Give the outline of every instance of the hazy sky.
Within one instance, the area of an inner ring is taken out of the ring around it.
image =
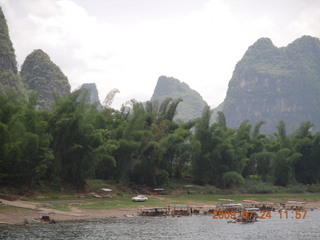
[[[36,49],[41,49],[48,53],[53,61],[58,65],[67,76],[73,90],[83,83],[96,82],[102,102],[110,89],[117,88],[121,91],[115,98],[113,106],[117,108],[123,103],[133,98],[139,101],[145,101],[150,99],[159,76],[163,75],[179,79],[200,93],[210,106],[215,107],[224,100],[228,84],[235,66],[247,49],[251,45],[260,37],[269,37],[277,47],[282,47],[305,34],[320,38],[320,0],[165,0],[0,0],[1,5],[9,25],[9,32],[16,52],[18,64],[21,66],[26,56]]]

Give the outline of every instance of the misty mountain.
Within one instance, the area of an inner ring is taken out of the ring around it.
[[[12,91],[16,93],[25,95],[25,91],[19,75],[18,76],[17,64],[15,55],[15,51],[12,44],[11,40],[9,36],[9,32],[6,20],[1,7],[0,8],[0,94],[3,94]]]
[[[227,95],[224,101],[218,108],[224,112],[229,127],[238,127],[243,120],[249,120],[253,125],[261,120],[265,120],[267,124],[263,126],[261,130],[267,132],[276,131],[276,127],[281,119],[286,123],[287,131],[291,132],[298,128],[301,122],[312,121],[315,125],[315,129],[319,129],[320,123],[320,110],[319,106],[320,102],[320,43],[319,39],[308,36],[303,36],[290,44],[286,47],[277,48],[269,38],[261,38],[248,48],[242,59],[237,63],[228,87]]]
[[[27,56],[22,66],[20,74],[25,85],[28,90],[38,91],[38,105],[40,109],[52,109],[54,105],[57,98],[65,96],[69,94],[71,88],[67,78],[56,64],[52,62],[48,54],[40,49],[34,51]]]
[[[88,89],[90,94],[89,101],[88,103],[91,104],[96,105],[96,106],[98,110],[102,110],[102,106],[100,101],[98,91],[95,83],[85,83],[84,85],[83,83],[80,89]]]
[[[200,117],[202,114],[203,108],[208,105],[203,99],[199,93],[192,89],[185,83],[181,82],[173,77],[160,76],[151,99],[151,101],[157,100],[160,103],[168,97],[177,98],[181,98],[183,101],[178,105],[177,112],[175,119],[178,120],[186,121]]]

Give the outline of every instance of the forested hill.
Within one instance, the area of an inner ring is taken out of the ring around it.
[[[56,64],[52,62],[49,56],[42,50],[39,49],[34,51],[26,57],[21,69],[21,75],[24,83],[28,90],[38,91],[38,106],[42,109],[52,109],[55,103],[57,97],[63,97],[69,94],[71,88],[67,78]]]
[[[229,127],[238,127],[242,121],[249,120],[254,124],[261,120],[267,121],[261,130],[265,132],[271,132],[275,130],[278,123],[281,119],[287,124],[288,131],[292,132],[298,128],[301,122],[311,121],[315,125],[314,130],[320,129],[320,110],[319,106],[320,102],[320,43],[319,39],[308,36],[303,36],[290,44],[286,47],[278,48],[274,46],[270,39],[266,38],[261,38],[252,45],[248,49],[243,57],[237,64],[230,81],[226,97],[220,108],[224,113]]]
[[[11,41],[9,36],[9,32],[6,20],[1,7],[0,8],[0,94],[7,93],[9,91],[13,91],[23,95],[25,92],[20,78],[18,74],[16,58],[15,57],[15,52]]]
[[[207,104],[203,99],[199,93],[192,89],[185,83],[181,82],[173,77],[160,76],[154,91],[151,101],[157,100],[157,101],[161,102],[167,98],[170,97],[174,99],[177,98],[181,98],[182,102],[178,105],[177,112],[175,119],[178,120],[186,121],[200,117],[204,108]]]

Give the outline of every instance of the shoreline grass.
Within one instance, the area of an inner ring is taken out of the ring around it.
[[[213,205],[224,202],[218,199],[232,198],[233,203],[243,203],[243,200],[248,199],[256,201],[269,202],[273,202],[277,203],[290,200],[307,201],[320,201],[320,194],[305,193],[303,194],[230,194],[226,195],[214,194],[184,194],[162,195],[148,195],[149,200],[145,202],[132,202],[131,200],[132,194],[125,193],[121,196],[116,195],[112,198],[105,198],[100,199],[87,196],[81,199],[81,202],[76,202],[80,199],[78,195],[64,195],[58,196],[54,199],[47,196],[44,196],[36,201],[40,203],[47,203],[48,201],[51,203],[57,202],[58,203],[47,207],[50,209],[68,212],[71,211],[71,207],[86,210],[98,210],[138,208],[153,206],[184,205]],[[0,205],[0,212],[20,209],[20,208],[2,205]],[[31,201],[35,200],[34,198],[26,199]],[[75,203],[71,203],[68,201],[75,201]],[[66,202],[64,205],[64,199]]]
[[[150,199],[146,202],[132,202],[131,198],[141,191],[150,192],[152,188],[142,187],[144,188],[130,188],[126,186],[109,181],[99,180],[87,180],[86,190],[79,192],[66,187],[58,191],[46,188],[45,191],[38,190],[28,196],[20,197],[21,200],[32,201],[39,203],[48,203],[48,208],[63,211],[71,211],[71,207],[87,210],[99,210],[129,208],[140,208],[146,206],[189,205],[214,205],[218,203],[224,203],[218,199],[232,198],[234,203],[243,203],[243,200],[248,199],[256,201],[271,202],[281,202],[289,200],[312,201],[320,201],[320,192],[319,194],[320,185],[309,186],[305,185],[293,185],[287,188],[272,186],[270,184],[253,180],[248,180],[242,188],[230,190],[217,188],[212,186],[187,185],[188,182],[178,181],[174,181],[170,182],[169,186],[165,188],[167,195],[147,195]],[[101,188],[109,188],[113,190],[108,194],[113,198],[94,198],[93,195],[107,195]],[[4,209],[9,209],[9,207],[0,205],[0,212]],[[305,191],[312,188],[313,192]]]
[[[22,208],[12,206],[0,205],[0,213],[4,212],[5,211],[18,210]]]
[[[310,194],[248,194],[226,195],[200,194],[195,195],[189,194],[182,194],[178,195],[166,195],[148,196],[149,200],[145,202],[132,202],[130,196],[124,196],[105,199],[94,199],[90,198],[86,199],[83,203],[72,204],[73,207],[81,209],[90,210],[103,210],[110,209],[133,208],[139,208],[149,206],[154,206],[183,205],[198,205],[196,204],[214,205],[218,203],[223,203],[223,201],[219,201],[219,199],[230,198],[234,200],[234,203],[243,203],[243,200],[248,199],[256,201],[269,202],[273,202],[277,203],[290,200],[311,201],[320,201],[320,195]],[[65,205],[56,205],[53,209],[59,210],[66,211],[70,210],[69,206]]]

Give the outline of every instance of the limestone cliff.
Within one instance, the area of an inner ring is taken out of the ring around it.
[[[15,53],[12,43],[9,36],[9,32],[6,20],[1,7],[0,8],[0,94],[3,94],[9,91],[12,91],[19,94],[25,94],[25,89],[24,91],[23,85],[20,78],[18,74]]]
[[[266,38],[262,38],[249,47],[242,59],[237,63],[228,87],[226,98],[220,107],[225,114],[227,121],[229,127],[237,127],[244,120],[249,119],[253,124],[261,120],[268,122],[261,130],[268,132],[276,131],[276,126],[280,120],[284,120],[287,126],[288,131],[292,132],[299,126],[301,122],[310,121],[315,124],[315,129],[319,129],[320,125],[320,43],[319,39],[308,36],[303,36],[290,44],[286,47],[278,48],[274,46],[270,39]]]
[[[186,121],[200,117],[201,117],[203,109],[207,104],[203,99],[199,93],[191,89],[187,84],[180,81],[172,77],[161,76],[159,78],[152,97],[150,101],[156,100],[161,102],[168,97],[177,98],[181,98],[183,101],[178,105],[177,112],[175,119],[178,120]]]
[[[30,90],[38,91],[39,96],[38,99],[38,105],[40,109],[44,109],[49,110],[53,108],[55,102],[58,97],[63,97],[70,93],[70,85],[67,78],[56,64],[51,61],[49,56],[44,52],[39,49],[34,51],[28,55],[23,64],[21,70],[21,75],[24,83],[27,89]]]
[[[95,83],[84,83],[86,84],[82,84],[81,89],[88,89],[89,91],[90,96],[89,99],[89,104],[92,104],[96,106],[98,110],[102,110],[102,106],[100,101],[98,91]]]

